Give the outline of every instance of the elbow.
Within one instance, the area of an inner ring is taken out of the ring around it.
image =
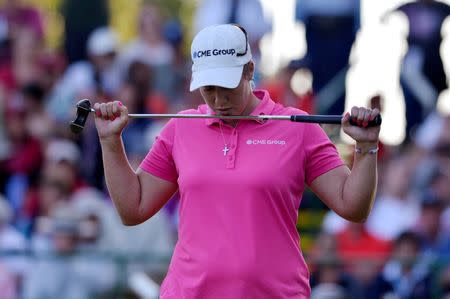
[[[361,224],[366,222],[368,217],[368,215],[361,215],[363,216],[358,216],[349,218],[346,220],[348,220],[355,223],[361,223]]]
[[[120,218],[123,225],[126,226],[135,226],[140,224],[146,221],[152,217],[156,212],[157,211],[145,214],[142,214],[138,212],[137,212],[130,214],[125,215],[121,214],[120,213]]]
[[[122,223],[124,226],[128,226],[128,227],[137,225],[140,224],[134,221],[124,220],[122,218]]]
[[[363,204],[358,205],[356,204],[350,205],[346,205],[347,209],[343,207],[342,212],[342,217],[349,221],[357,223],[365,223],[370,215],[372,209],[374,196],[371,197],[366,199],[360,199],[352,201],[353,202],[358,202]],[[351,206],[353,208],[348,208]]]
[[[135,226],[142,223],[143,221],[140,220],[135,217],[126,217],[121,215],[120,217],[121,221],[124,226]]]
[[[138,221],[134,221],[129,219],[125,219],[121,218],[121,221],[124,226],[134,226],[140,223],[136,222]]]
[[[349,221],[357,223],[365,223],[367,220],[369,216],[370,212],[370,210],[366,210],[364,211],[358,211],[355,213],[350,214],[345,216],[344,218]]]

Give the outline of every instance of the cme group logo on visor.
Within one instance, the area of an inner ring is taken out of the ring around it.
[[[233,56],[234,55],[236,54],[236,50],[234,49],[209,49],[207,50],[201,50],[193,52],[193,57],[194,59],[198,58],[214,56],[229,55]]]

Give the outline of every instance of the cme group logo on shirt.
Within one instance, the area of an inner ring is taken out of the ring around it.
[[[280,140],[262,139],[248,139],[246,142],[247,145],[285,145],[286,143],[286,141],[284,140]]]
[[[193,59],[198,58],[214,56],[227,55],[233,55],[237,52],[236,51],[235,49],[209,49],[207,50],[201,50],[193,52]]]

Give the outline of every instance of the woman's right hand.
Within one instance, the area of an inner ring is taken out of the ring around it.
[[[114,102],[100,103],[94,103],[95,117],[95,124],[98,132],[99,138],[105,140],[111,138],[120,137],[121,133],[128,122],[128,109],[119,101],[112,101]]]

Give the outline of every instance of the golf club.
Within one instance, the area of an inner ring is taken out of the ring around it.
[[[295,122],[317,123],[322,124],[341,124],[343,115],[259,115],[237,116],[204,115],[202,114],[127,114],[131,118],[211,118],[224,119],[247,120],[287,120]],[[89,99],[84,99],[79,101],[76,105],[77,110],[76,115],[76,119],[70,123],[70,128],[73,133],[78,134],[82,132],[90,112],[96,112],[92,107]],[[371,127],[381,125],[382,120],[379,114],[375,119],[369,122],[367,126]],[[350,119],[350,124],[357,125],[357,124]]]

